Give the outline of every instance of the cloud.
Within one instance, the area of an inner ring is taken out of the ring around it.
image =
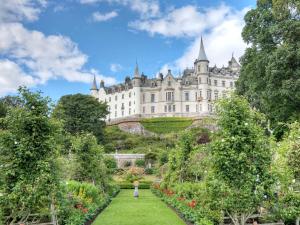
[[[37,20],[39,15],[44,7],[46,6],[47,2],[46,0],[0,0],[0,22],[12,22],[24,20],[30,21],[34,21]]]
[[[122,66],[119,64],[112,63],[110,66],[110,70],[113,72],[118,72],[122,70]]]
[[[241,34],[244,23],[243,17],[250,8],[245,8],[239,11],[232,8],[224,4],[220,4],[219,6],[205,9],[190,5],[172,9],[167,13],[157,18],[140,19],[129,23],[130,27],[138,31],[143,31],[148,33],[152,36],[159,35],[170,38],[186,38],[191,41],[189,45],[181,57],[162,66],[161,71],[165,72],[168,68],[177,71],[182,71],[187,67],[192,67],[195,60],[198,55],[200,44],[200,38],[202,34],[204,37],[205,47],[207,55],[210,61],[210,65],[218,64],[218,66],[227,65],[233,51],[235,54],[236,58],[240,57],[243,53],[246,46],[242,39]]]
[[[109,20],[113,18],[118,16],[118,13],[114,11],[110,11],[112,12],[102,14],[99,12],[94,12],[92,15],[92,20],[96,22],[108,21]]]
[[[160,13],[160,9],[159,4],[157,0],[80,0],[80,3],[85,4],[94,4],[103,2],[111,4],[115,4],[123,6],[128,7],[133,11],[139,13],[142,18],[146,18],[158,16]]]
[[[90,83],[94,74],[100,79],[104,79],[107,84],[112,84],[116,82],[114,78],[104,76],[95,70],[85,70],[84,67],[88,59],[88,57],[79,50],[77,45],[67,37],[59,35],[51,35],[47,36],[38,31],[33,31],[26,29],[21,23],[4,23],[0,25],[0,55],[6,59],[1,61],[0,76],[1,84],[9,84],[6,89],[9,90],[15,89],[21,84],[32,86],[45,83],[49,80],[62,78],[71,82],[81,82]],[[20,82],[15,82],[16,79]]]

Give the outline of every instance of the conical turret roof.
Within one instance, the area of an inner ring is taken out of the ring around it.
[[[136,65],[134,73],[134,77],[140,77],[139,68],[138,69],[138,64],[136,61]]]
[[[201,37],[200,48],[198,58],[199,61],[209,61],[207,58],[204,47],[202,36]]]
[[[94,74],[94,77],[91,89],[89,90],[98,90],[96,82],[96,78]]]

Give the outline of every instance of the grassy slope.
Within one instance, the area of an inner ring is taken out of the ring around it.
[[[122,190],[120,193],[104,211],[98,216],[93,225],[185,225],[185,223],[169,208],[159,199],[152,194],[150,190],[139,190],[140,196],[138,199],[134,199],[133,194],[133,190]]]
[[[141,121],[141,124],[149,131],[159,134],[165,134],[174,132],[178,132],[183,130],[190,126],[192,123],[192,119],[188,118],[174,117],[166,117],[162,118],[157,118],[145,119]]]
[[[105,142],[104,144],[105,152],[109,153],[110,152],[114,153],[117,148],[120,153],[128,153],[126,152],[135,153],[147,153],[149,150],[154,151],[160,148],[173,147],[174,143],[172,138],[147,137],[140,135],[132,134],[122,131],[116,126],[109,126],[111,127],[106,127],[104,132],[105,138],[104,137]]]

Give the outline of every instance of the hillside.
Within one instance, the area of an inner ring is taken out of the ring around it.
[[[211,124],[213,123],[212,120],[193,121],[192,119],[188,118],[158,118],[144,119],[139,122],[148,132],[154,135],[149,135],[145,136],[140,134],[134,134],[121,130],[118,125],[108,126],[106,127],[104,132],[105,138],[104,148],[106,153],[114,153],[117,149],[119,153],[146,153],[150,151],[155,152],[160,150],[158,149],[166,149],[175,147],[174,144],[180,135],[182,131],[188,129],[192,129],[195,136],[195,140],[198,141],[197,137],[200,137],[203,133],[207,133],[208,128],[210,129]]]

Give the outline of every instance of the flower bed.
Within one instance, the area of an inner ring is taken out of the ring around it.
[[[202,206],[201,205],[196,199],[189,199],[178,194],[173,190],[167,188],[163,188],[158,184],[154,184],[151,188],[152,192],[157,196],[159,197],[170,206],[172,207],[178,212],[188,221],[194,224],[199,225],[213,225],[213,223],[210,219],[206,219],[211,217],[211,212],[210,212]]]

